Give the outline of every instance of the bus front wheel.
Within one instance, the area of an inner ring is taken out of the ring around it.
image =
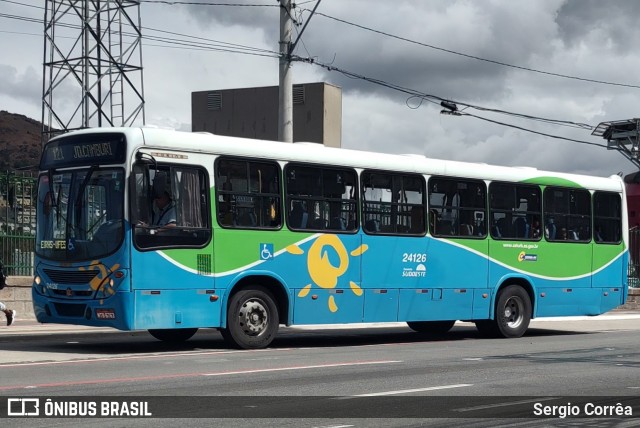
[[[508,338],[514,338],[521,337],[526,331],[530,322],[532,310],[531,300],[527,291],[517,285],[510,285],[499,292],[496,308],[495,320],[480,320],[476,321],[476,326],[480,333],[489,336]]]
[[[151,335],[155,338],[161,341],[171,343],[180,343],[185,341],[189,339],[197,332],[198,328],[187,328],[183,329],[152,329],[148,330]]]
[[[252,286],[239,291],[232,296],[229,305],[227,315],[227,327],[221,330],[224,339],[233,346],[243,349],[258,349],[267,347],[276,336],[279,325],[279,319],[278,310],[273,297],[269,291],[260,286]]]
[[[456,321],[454,320],[452,321],[421,321],[407,322],[407,325],[413,330],[420,333],[424,333],[438,335],[446,334],[452,328]]]

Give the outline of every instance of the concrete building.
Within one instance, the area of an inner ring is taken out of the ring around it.
[[[197,132],[205,131],[220,135],[269,140],[278,140],[278,86],[201,91],[192,93],[192,131]],[[310,83],[293,86],[293,142],[316,142],[332,147],[341,147],[342,101],[341,88],[327,83]]]

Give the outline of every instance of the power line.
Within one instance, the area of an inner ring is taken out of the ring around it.
[[[185,37],[197,41],[182,40],[175,38],[160,37],[147,35],[143,35],[142,39],[153,41],[166,44],[160,45],[147,44],[147,46],[188,49],[224,52],[267,57],[272,57],[277,58],[279,53],[271,50],[233,43],[199,37],[148,27],[143,27],[144,30],[167,34],[174,36]],[[25,22],[41,24],[41,20],[39,19],[16,15],[0,14],[0,18],[13,19]],[[71,24],[57,23],[68,28],[78,29],[81,27],[76,24]],[[122,32],[123,36],[134,37],[133,33]],[[73,37],[57,36],[62,38],[77,39],[77,37]],[[42,35],[40,34],[20,33],[27,35]],[[0,32],[11,33],[7,31]]]
[[[363,80],[409,95],[409,99],[414,98],[422,99],[439,105],[442,101],[450,102],[478,110],[517,117],[525,119],[541,121],[551,124],[567,126],[571,126],[584,129],[594,129],[591,125],[569,121],[540,117],[491,108],[484,107],[461,101],[441,97],[436,95],[424,93],[410,88],[405,87],[379,79],[366,76],[353,72],[328,64],[322,63],[310,58],[303,58],[296,56],[293,59],[297,61],[309,63],[317,65],[330,71],[336,71],[348,77]]]
[[[316,11],[315,14],[344,24],[382,35],[399,40],[432,49],[480,61],[530,72],[557,77],[587,82],[599,84],[616,86],[640,89],[640,85],[636,85],[599,80],[580,77],[546,71],[507,63],[463,53],[410,39],[379,30],[368,27],[322,13]],[[307,8],[305,11],[309,11]]]
[[[568,121],[543,118],[495,109],[486,108],[462,102],[449,100],[438,96],[424,93],[379,79],[369,77],[345,70],[335,66],[321,63],[311,59],[294,56],[292,60],[313,64],[322,67],[329,71],[336,71],[350,78],[359,79],[391,89],[415,97],[437,104],[443,103],[458,104],[484,111],[509,115],[521,118],[539,120],[550,124],[565,125],[575,125],[576,127],[593,129],[590,125]],[[458,111],[450,112],[444,111],[442,112],[460,116],[468,116],[496,124],[552,138],[600,147],[607,148],[605,145],[541,132],[511,124],[490,119],[470,113]]]
[[[279,5],[267,4],[256,4],[234,3],[216,3],[202,2],[180,1],[158,0],[138,0],[142,3],[156,4],[175,5],[187,5],[208,6],[212,6],[245,7],[279,7]]]
[[[513,128],[531,133],[556,139],[564,140],[578,143],[583,144],[590,145],[602,148],[608,148],[607,145],[591,142],[569,138],[537,131],[515,125],[502,122],[490,119],[480,116],[469,113],[464,112],[460,112],[459,115],[464,116],[468,116],[492,123]]]

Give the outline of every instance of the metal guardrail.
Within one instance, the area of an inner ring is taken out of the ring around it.
[[[0,259],[4,264],[7,270],[7,274],[11,276],[33,276],[36,214],[35,210],[37,190],[37,176],[33,172],[7,171],[0,174]]]

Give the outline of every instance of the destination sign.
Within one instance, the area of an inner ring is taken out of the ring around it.
[[[40,164],[40,170],[46,170],[52,168],[58,168],[85,165],[121,163],[125,161],[126,147],[126,143],[124,135],[116,133],[111,133],[107,134],[90,134],[78,135],[73,137],[57,139],[45,145]]]

